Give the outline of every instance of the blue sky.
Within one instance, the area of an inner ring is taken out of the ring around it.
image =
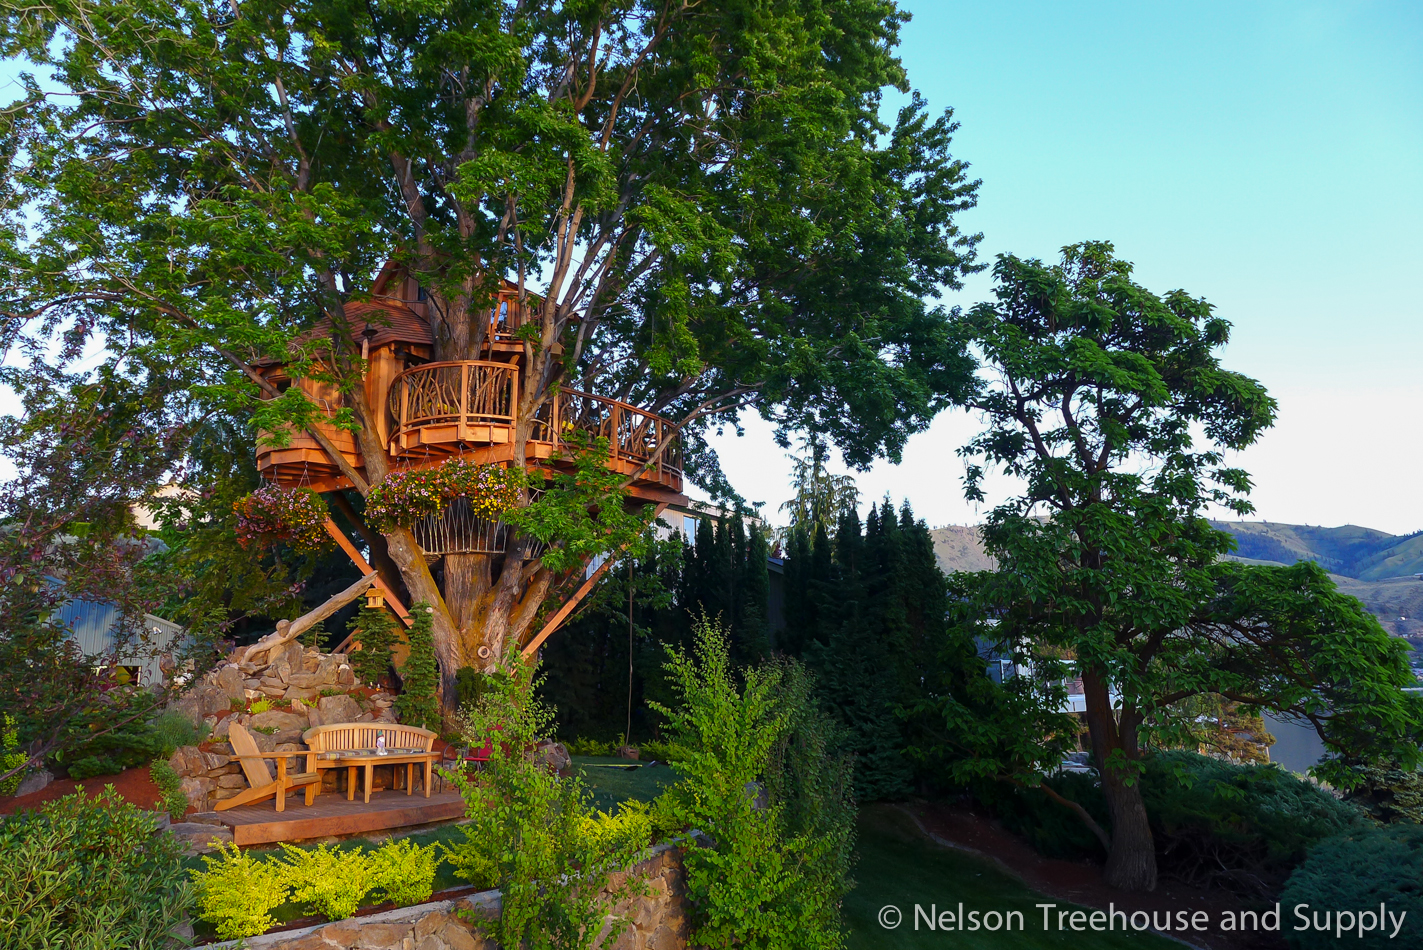
[[[1423,277],[1423,3],[959,3],[912,0],[901,51],[911,80],[936,110],[952,106],[961,125],[954,149],[983,181],[979,207],[961,219],[967,229],[983,232],[985,258],[1004,251],[1052,259],[1063,245],[1083,239],[1111,239],[1145,285],[1160,292],[1179,287],[1209,299],[1235,328],[1226,363],[1263,381],[1281,403],[1278,425],[1236,460],[1255,475],[1258,518],[1313,524],[1361,524],[1397,533],[1423,529],[1423,453],[1415,420],[1422,411]],[[879,465],[858,480],[868,499],[906,496],[932,524],[977,522],[984,512],[962,502],[956,449],[978,426],[963,413],[948,413],[912,442],[902,466]],[[767,465],[768,432],[752,423],[744,440],[728,436],[718,443],[732,481],[750,498],[776,504],[788,494],[781,466]],[[983,274],[945,302],[969,304],[990,296],[991,281]]]

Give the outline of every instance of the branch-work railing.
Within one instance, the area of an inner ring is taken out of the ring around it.
[[[473,440],[475,426],[513,426],[518,397],[518,371],[513,364],[479,361],[449,361],[424,364],[402,372],[393,381],[387,403],[395,422],[393,438],[429,426],[456,426],[455,438],[460,441]]]
[[[436,426],[454,430],[451,441],[475,443],[488,440],[483,427],[496,426],[512,428],[519,395],[518,369],[514,364],[479,361],[453,361],[426,364],[401,372],[392,383],[388,405],[393,418],[392,445],[400,436]],[[561,450],[574,430],[608,440],[611,459],[630,465],[645,465],[656,456],[645,477],[660,481],[681,480],[683,459],[677,427],[670,421],[620,401],[564,388],[539,408],[528,440]]]

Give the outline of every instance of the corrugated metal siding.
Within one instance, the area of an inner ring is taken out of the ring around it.
[[[83,600],[70,600],[56,611],[55,619],[71,630],[71,636],[86,656],[105,656],[115,651],[120,614],[115,604]],[[126,652],[131,655],[120,657],[120,662],[131,660],[141,668],[140,683],[146,685],[161,678],[158,660],[161,652],[173,650],[184,631],[181,626],[151,614],[145,614],[144,621],[145,632],[143,642],[135,644]]]

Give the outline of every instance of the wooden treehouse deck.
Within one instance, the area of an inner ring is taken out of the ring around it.
[[[234,844],[242,847],[318,838],[372,833],[458,819],[464,816],[464,803],[457,792],[449,790],[433,794],[427,799],[419,791],[409,796],[402,790],[373,792],[368,805],[359,796],[348,802],[344,794],[331,792],[319,795],[311,806],[305,806],[300,793],[288,798],[285,811],[278,813],[271,801],[231,809],[219,815],[220,820],[232,830]]]

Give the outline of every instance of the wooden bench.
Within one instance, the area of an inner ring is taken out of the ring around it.
[[[442,754],[432,751],[436,733],[415,726],[384,723],[346,723],[319,726],[309,729],[302,735],[310,751],[306,753],[308,771],[338,768],[347,768],[347,799],[353,801],[357,768],[364,770],[364,802],[369,803],[372,786],[373,768],[377,765],[406,765],[406,795],[413,794],[414,765],[424,764],[424,797],[430,797],[433,764]],[[385,756],[375,754],[376,738],[384,734],[387,750],[414,749],[419,751],[398,753],[390,750]]]

